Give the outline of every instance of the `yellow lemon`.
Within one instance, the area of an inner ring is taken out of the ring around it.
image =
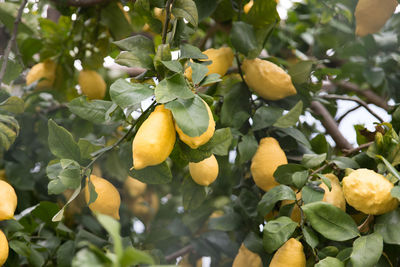
[[[299,225],[301,222],[301,212],[299,207],[296,203],[293,207],[292,212],[290,217],[293,221],[298,223]],[[283,206],[295,203],[294,202],[294,200],[283,200],[282,202],[282,206]],[[296,199],[299,201],[302,197],[301,191],[296,194]]]
[[[0,180],[0,221],[12,219],[17,206],[17,196],[13,187],[8,183],[2,180]]]
[[[91,174],[90,179],[94,186],[97,194],[97,198],[94,202],[89,205],[89,208],[94,212],[98,212],[103,214],[108,215],[118,220],[120,219],[119,213],[119,209],[121,201],[119,192],[110,182],[103,178],[92,175]],[[85,188],[85,198],[87,204],[90,198],[90,193],[88,185],[88,178]]]
[[[251,251],[247,249],[243,243],[242,243],[236,256],[233,262],[233,267],[241,267],[245,266],[250,267],[261,267],[263,266],[261,258],[258,254]]]
[[[137,217],[141,219],[146,222],[149,222],[157,213],[159,209],[159,198],[156,193],[152,192],[147,192],[144,196],[140,196],[128,202],[128,207],[133,214]]]
[[[201,99],[204,104],[206,107],[208,114],[209,118],[209,122],[207,130],[199,136],[192,137],[187,135],[181,130],[176,122],[175,123],[175,128],[177,133],[178,133],[180,140],[181,140],[186,144],[193,149],[195,149],[202,145],[206,143],[211,139],[214,134],[215,130],[215,122],[211,110],[205,101]]]
[[[102,77],[95,71],[91,70],[82,70],[79,74],[79,85],[83,94],[87,96],[90,99],[103,99],[105,95],[106,91],[106,84]]]
[[[329,203],[343,210],[344,211],[346,211],[346,203],[342,188],[338,179],[337,176],[331,173],[327,173],[329,174],[322,174],[331,181],[331,191],[329,191],[329,188],[323,183],[322,182],[319,186],[325,190],[324,197],[322,201]]]
[[[355,11],[356,25],[356,35],[360,36],[364,36],[368,34],[372,34],[377,32],[383,27],[387,20],[391,17],[395,10],[398,4],[397,0],[382,0],[378,1],[374,0],[359,0],[356,7]]]
[[[303,246],[300,242],[293,238],[290,238],[285,244],[280,247],[274,255],[270,263],[269,267],[306,267],[306,258],[303,250]]]
[[[176,140],[176,134],[171,111],[164,108],[164,105],[158,105],[155,109],[143,123],[139,129],[132,143],[133,157],[133,165],[136,170],[142,169],[148,166],[151,166],[159,164],[166,160],[172,151]]]
[[[286,73],[283,69],[271,62],[263,60],[257,58],[252,60],[247,59],[243,60],[242,69],[244,73],[244,78],[247,85],[257,94],[263,98],[267,100],[278,100],[296,94],[297,92],[293,84],[292,83],[290,75]]]
[[[134,198],[139,196],[145,193],[147,186],[147,184],[140,181],[129,176],[125,179],[124,186],[125,190],[126,190],[130,197]]]
[[[213,182],[214,182],[218,175],[219,170],[218,163],[213,153],[210,157],[196,163],[194,162],[190,162],[189,164],[189,168],[190,174],[194,181],[198,184],[203,186],[207,186]]]
[[[347,203],[356,209],[366,214],[378,215],[386,213],[397,208],[398,204],[397,199],[391,196],[391,189],[395,186],[382,175],[368,169],[359,169],[352,172],[342,180],[344,195]]]
[[[47,88],[52,87],[53,84],[55,80],[56,66],[56,64],[51,60],[47,60],[45,61],[34,65],[28,73],[26,77],[26,84],[29,85],[38,80],[42,80],[37,84],[36,88],[39,89]]]
[[[228,70],[232,65],[234,56],[232,49],[228,47],[222,47],[217,49],[211,48],[203,52],[203,54],[207,55],[209,59],[205,59],[202,61],[212,61],[210,65],[207,65],[208,71],[207,75],[214,73],[221,75],[221,77],[225,75]],[[191,67],[188,67],[185,71],[185,76],[190,80],[192,80],[192,71]]]
[[[254,2],[255,1],[251,0],[246,4],[244,5],[243,10],[245,14],[248,14],[250,10],[254,4]]]
[[[267,191],[280,184],[274,179],[273,174],[279,165],[283,165],[288,163],[286,156],[284,152],[281,148],[277,140],[271,137],[267,137],[260,140],[260,143],[255,154],[252,159],[251,167],[251,171],[254,181],[258,187],[266,191]]]
[[[6,261],[8,257],[9,252],[9,248],[8,241],[6,237],[2,231],[0,229],[0,266],[4,266],[3,265]]]

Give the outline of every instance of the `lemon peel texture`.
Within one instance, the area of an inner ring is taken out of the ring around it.
[[[329,174],[322,174],[331,181],[331,189],[329,192],[329,188],[323,183],[320,184],[319,187],[323,188],[325,192],[324,196],[322,201],[329,203],[343,210],[344,211],[346,211],[346,201],[344,196],[343,191],[337,176],[331,173],[327,173]]]
[[[92,100],[93,99],[103,99],[105,95],[106,91],[106,84],[102,77],[95,71],[91,70],[82,70],[79,74],[79,83],[82,93]]]
[[[0,230],[0,266],[4,266],[3,265],[7,260],[9,252],[9,248],[8,241],[4,233]]]
[[[33,66],[26,76],[26,84],[29,85],[36,81],[40,80],[37,85],[36,88],[38,89],[42,89],[52,87],[54,83],[56,75],[56,63],[51,60],[46,60]]]
[[[232,267],[241,267],[245,266],[250,267],[261,267],[263,266],[261,258],[258,254],[253,252],[246,248],[244,244],[242,243],[239,249],[238,253],[234,259]]]
[[[269,267],[306,267],[306,258],[303,249],[303,245],[297,240],[291,237],[285,244],[280,247],[274,255],[270,263]]]
[[[213,182],[214,182],[218,175],[219,170],[218,163],[213,153],[210,157],[196,163],[194,162],[190,162],[189,165],[189,169],[191,176],[196,183],[203,186],[207,186]]]
[[[13,187],[8,183],[2,180],[0,180],[0,221],[12,219],[17,206],[17,196]]]

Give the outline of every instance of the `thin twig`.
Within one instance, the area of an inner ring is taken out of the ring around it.
[[[347,156],[357,152],[363,149],[368,147],[374,143],[374,141],[372,141],[361,145],[358,147],[351,149],[343,149],[344,155]]]
[[[170,20],[171,7],[173,3],[174,0],[168,0],[165,7],[166,11],[166,15],[165,22],[163,26],[162,39],[162,44],[166,44],[166,40],[168,27]]]
[[[168,262],[172,260],[177,258],[178,257],[185,255],[188,253],[189,253],[194,249],[192,245],[190,244],[171,254],[166,256],[165,259]]]
[[[3,58],[3,63],[1,67],[0,74],[0,86],[1,86],[3,78],[5,74],[9,56],[11,49],[14,45],[18,31],[18,27],[22,16],[23,10],[27,2],[27,0],[23,0],[18,10],[18,12],[14,22],[14,25],[13,32],[10,39],[5,51]]]
[[[327,95],[321,95],[319,96],[325,99],[333,99],[337,100],[337,99],[349,101],[353,101],[361,105],[371,114],[378,119],[381,123],[385,121],[377,114],[371,109],[369,108],[368,104],[364,101],[358,98],[346,96],[331,94]]]
[[[372,221],[374,218],[374,216],[370,214],[360,226],[358,226],[358,230],[361,232],[364,232],[365,228],[368,227],[368,226]]]
[[[337,124],[341,124],[339,123],[350,113],[356,110],[361,107],[363,106],[359,105],[355,106],[357,107],[352,108],[345,112],[342,116],[337,119]]]

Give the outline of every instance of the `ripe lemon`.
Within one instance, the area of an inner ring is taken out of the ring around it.
[[[292,83],[290,75],[286,73],[283,69],[271,62],[263,60],[257,58],[252,60],[247,59],[243,60],[242,69],[244,73],[244,78],[247,85],[257,94],[263,98],[267,100],[278,100],[298,93]]]
[[[368,169],[359,169],[352,172],[342,180],[344,195],[347,203],[356,209],[366,214],[378,215],[386,213],[397,208],[398,204],[397,199],[391,196],[391,189],[395,186],[382,175]]]
[[[248,14],[250,10],[254,4],[254,2],[255,1],[251,0],[246,4],[244,5],[243,10],[245,14]]]
[[[26,77],[26,84],[29,85],[38,80],[42,80],[37,84],[36,88],[38,89],[42,89],[52,87],[53,84],[55,80],[56,64],[51,60],[47,60],[45,61],[34,65],[28,73]]]
[[[0,221],[12,219],[17,206],[17,196],[13,187],[8,183],[2,180],[0,180]]]
[[[301,212],[299,207],[296,203],[293,207],[292,212],[290,217],[293,221],[298,223],[299,225],[301,222]],[[283,206],[287,205],[295,203],[294,202],[294,200],[283,200],[281,205]],[[299,200],[303,197],[302,196],[301,191],[296,194],[296,199]]]
[[[359,0],[356,7],[355,11],[356,25],[356,35],[360,36],[364,36],[368,34],[372,34],[377,32],[383,27],[387,20],[391,17],[395,10],[398,4],[397,0],[382,0],[378,1],[374,0]]]
[[[251,171],[254,181],[258,187],[266,191],[267,191],[280,184],[274,179],[273,174],[279,165],[283,165],[288,163],[286,156],[284,152],[281,148],[277,140],[271,137],[267,137],[260,140],[260,143],[255,154],[252,159],[251,167]]]
[[[177,133],[178,133],[180,140],[184,142],[186,144],[193,149],[195,149],[202,145],[206,143],[211,139],[214,134],[215,130],[215,122],[211,110],[207,104],[203,99],[202,101],[206,107],[208,114],[209,118],[209,122],[207,130],[199,136],[192,137],[187,135],[181,130],[176,122],[175,123],[175,128]]]
[[[90,179],[94,186],[97,194],[97,198],[94,202],[89,205],[89,208],[94,212],[98,212],[103,214],[108,215],[118,220],[120,219],[119,213],[119,209],[121,201],[119,193],[117,189],[110,182],[103,178],[92,175],[91,174]],[[90,198],[90,193],[88,185],[88,178],[87,180],[85,190],[85,198],[87,204]]]
[[[218,175],[219,170],[218,169],[218,163],[213,153],[210,157],[196,163],[194,162],[190,162],[189,164],[189,168],[190,174],[194,181],[198,184],[203,186],[207,186],[213,182],[214,182]]]
[[[233,262],[233,267],[241,267],[245,266],[250,267],[261,267],[263,266],[261,258],[258,254],[251,251],[247,249],[243,243],[242,243],[236,256]]]
[[[87,96],[90,99],[103,99],[105,95],[106,91],[106,84],[102,77],[95,71],[91,70],[82,70],[79,74],[79,85],[83,94]]]
[[[323,183],[322,182],[319,186],[325,190],[324,197],[322,201],[329,203],[343,210],[344,211],[346,211],[346,203],[342,188],[338,179],[337,176],[331,173],[324,174],[324,176],[330,180],[331,184],[331,191],[329,191],[329,188]]]
[[[136,170],[142,169],[148,166],[151,166],[159,164],[166,160],[172,151],[176,140],[176,134],[171,111],[164,108],[164,105],[158,105],[155,109],[143,123],[139,129],[132,143],[133,157],[133,165]]]
[[[0,266],[4,266],[3,265],[6,261],[8,257],[9,252],[9,248],[8,241],[6,237],[2,231],[0,229]]]
[[[147,186],[147,184],[140,181],[129,176],[125,179],[124,186],[124,187],[129,196],[133,198],[137,197],[145,193]]]
[[[128,207],[133,214],[134,215],[139,218],[145,222],[148,222],[154,218],[154,217],[157,213],[159,209],[159,198],[157,194],[153,192],[148,192],[144,195],[138,197],[129,201],[128,202]]]
[[[217,49],[211,48],[203,52],[203,54],[207,55],[209,59],[205,59],[202,61],[212,61],[211,65],[207,65],[208,71],[207,75],[214,73],[218,73],[221,77],[225,75],[230,67],[232,66],[234,55],[232,49],[228,47],[222,47]],[[188,67],[185,71],[185,76],[190,80],[192,80],[192,71],[191,67]]]
[[[269,266],[272,267],[306,267],[306,258],[303,249],[302,243],[291,237],[288,241],[277,250],[272,259]]]

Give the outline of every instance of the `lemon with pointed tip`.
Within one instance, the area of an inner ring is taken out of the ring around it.
[[[56,75],[56,65],[54,61],[50,60],[46,60],[44,61],[39,63],[33,66],[26,76],[26,84],[29,85],[36,81],[40,80],[36,86],[37,89],[43,89],[52,87],[54,83]]]
[[[143,123],[139,129],[132,143],[133,159],[133,165],[136,170],[142,169],[148,166],[158,165],[159,164],[166,160],[172,151],[176,140],[176,135],[175,128],[171,111],[165,108],[164,105],[158,105],[155,109]]]
[[[177,133],[178,133],[180,140],[184,142],[186,144],[193,149],[197,149],[199,146],[203,145],[209,141],[212,137],[214,135],[215,129],[215,122],[210,108],[206,102],[202,99],[201,99],[205,106],[206,107],[209,119],[208,127],[206,131],[200,135],[198,136],[190,137],[192,136],[187,135],[181,130],[176,122],[175,123],[175,128]]]
[[[327,173],[329,174],[322,174],[331,181],[331,190],[329,190],[329,189],[325,183],[322,183],[318,186],[324,189],[325,193],[322,201],[329,203],[343,210],[344,211],[346,211],[346,201],[344,196],[343,191],[337,176],[331,173]]]
[[[258,254],[253,252],[246,248],[244,244],[242,243],[239,249],[238,253],[234,259],[232,267],[241,267],[245,266],[250,267],[261,267],[263,266],[261,258]]]
[[[147,184],[140,181],[132,177],[128,176],[125,180],[124,185],[124,187],[129,196],[133,198],[137,197],[145,193],[147,186]]]
[[[0,266],[2,266],[7,260],[9,252],[9,248],[8,241],[6,237],[2,231],[0,229]]]
[[[102,99],[105,97],[106,91],[106,84],[104,80],[96,71],[90,70],[82,70],[79,74],[79,78],[78,80],[80,88],[81,88],[82,94],[86,95],[89,99],[93,100],[94,99]]]
[[[355,11],[356,25],[356,35],[360,36],[364,36],[368,34],[372,34],[378,32],[384,25],[388,19],[392,16],[395,11],[398,4],[397,0],[379,0],[381,1],[373,0],[359,0],[356,7]]]
[[[391,195],[391,191],[394,185],[382,175],[368,169],[357,169],[352,172],[342,180],[343,190],[344,196],[348,204],[360,211],[366,214],[377,215],[383,214],[391,211],[397,208],[398,204],[398,200]]]
[[[306,259],[302,243],[297,240],[293,238],[291,238],[287,241],[277,250],[272,259],[269,266],[272,267],[306,267]]]
[[[267,100],[279,100],[292,95],[295,95],[297,92],[292,82],[290,75],[285,72],[282,68],[271,62],[257,58],[253,59],[246,59],[243,61],[242,68],[244,74],[244,78],[247,85],[257,94],[261,97]]]
[[[277,168],[281,165],[287,164],[288,162],[286,156],[284,152],[281,148],[277,140],[272,137],[267,137],[260,140],[260,143],[255,154],[252,159],[251,167],[251,171],[254,181],[257,186],[265,191],[267,191],[280,184],[275,180],[273,175]]]
[[[201,161],[196,163],[194,162],[190,162],[189,164],[189,168],[190,174],[193,180],[198,184],[203,186],[207,186],[214,182],[218,175],[219,170],[218,163],[214,155],[212,154],[211,156]]]
[[[119,209],[121,201],[120,195],[117,189],[110,182],[103,178],[91,174],[90,179],[94,187],[97,194],[97,198],[93,203],[89,204],[89,208],[94,212],[102,213],[103,214],[108,215],[118,220],[120,219],[119,213]],[[88,184],[89,179],[87,177],[85,189],[85,197],[86,203],[89,203],[90,197],[90,193]]]
[[[217,49],[211,48],[204,51],[203,54],[207,55],[208,59],[202,59],[202,61],[212,61],[211,64],[207,65],[208,71],[207,75],[214,73],[218,73],[221,77],[225,75],[230,67],[232,66],[234,55],[232,49],[228,47],[222,47]],[[185,70],[185,76],[190,80],[192,80],[192,69],[193,68],[189,67]]]
[[[0,180],[0,221],[12,219],[17,206],[17,196],[13,187],[8,183],[2,180]]]

